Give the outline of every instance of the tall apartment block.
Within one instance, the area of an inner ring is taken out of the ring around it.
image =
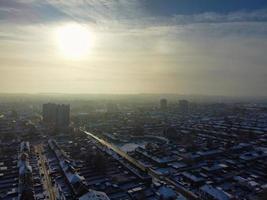
[[[43,104],[43,121],[48,124],[54,125],[57,127],[68,127],[70,122],[70,105],[58,104],[50,103],[46,103],[48,104]]]

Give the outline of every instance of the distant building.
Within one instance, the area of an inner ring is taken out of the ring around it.
[[[189,102],[186,100],[180,100],[179,103],[179,110],[183,113],[185,114],[188,113],[189,109]]]
[[[43,120],[46,124],[47,123],[51,124],[56,122],[57,110],[57,104],[47,103],[48,104],[43,104]]]
[[[119,111],[118,106],[118,105],[112,102],[108,102],[110,103],[107,103],[106,107],[107,113],[115,113]]]
[[[68,127],[70,122],[70,107],[71,106],[62,104],[63,105],[58,104],[48,103],[47,104],[43,104],[43,121],[48,124],[52,124],[57,126],[58,127]]]
[[[61,104],[63,105],[58,105],[57,113],[56,124],[57,126],[61,127],[65,127],[69,126],[70,120],[70,107],[69,105],[65,105]]]
[[[160,102],[160,109],[162,110],[166,110],[167,108],[167,99],[161,99]]]

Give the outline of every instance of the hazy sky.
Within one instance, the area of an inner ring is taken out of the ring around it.
[[[229,95],[267,95],[267,0],[118,0],[114,1],[108,0],[60,0],[0,0],[0,92],[52,92],[75,93],[169,93],[192,94]],[[89,30],[92,44],[86,56],[81,59],[72,59],[62,55],[55,38],[55,32],[62,27],[76,22]]]

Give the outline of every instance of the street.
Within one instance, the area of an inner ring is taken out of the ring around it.
[[[39,155],[38,163],[41,164],[40,167],[40,171],[42,175],[42,179],[44,187],[45,190],[49,192],[47,193],[49,194],[45,195],[49,197],[46,199],[52,200],[56,200],[56,193],[53,186],[51,182],[51,180],[49,176],[49,173],[46,167],[46,159],[44,155],[43,154],[43,147],[40,143],[39,145],[35,146],[36,151]]]

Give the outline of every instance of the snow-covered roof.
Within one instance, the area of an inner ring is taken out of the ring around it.
[[[92,190],[90,190],[90,191],[79,198],[79,200],[110,200],[108,196],[103,192]]]
[[[223,191],[213,187],[210,185],[205,185],[201,187],[200,190],[208,194],[214,198],[216,200],[230,200],[230,199],[229,195],[228,195]]]
[[[71,180],[70,179],[71,184],[76,184],[74,183],[80,182],[84,180],[84,177],[81,176],[76,173],[72,175]]]
[[[25,163],[25,164],[20,166],[19,171],[19,175],[22,175],[27,173],[31,173],[32,171],[32,167],[29,165]]]
[[[160,195],[164,198],[162,199],[167,199],[175,197],[174,198],[177,196],[176,194],[172,189],[165,186],[163,186],[159,188],[159,191]]]

